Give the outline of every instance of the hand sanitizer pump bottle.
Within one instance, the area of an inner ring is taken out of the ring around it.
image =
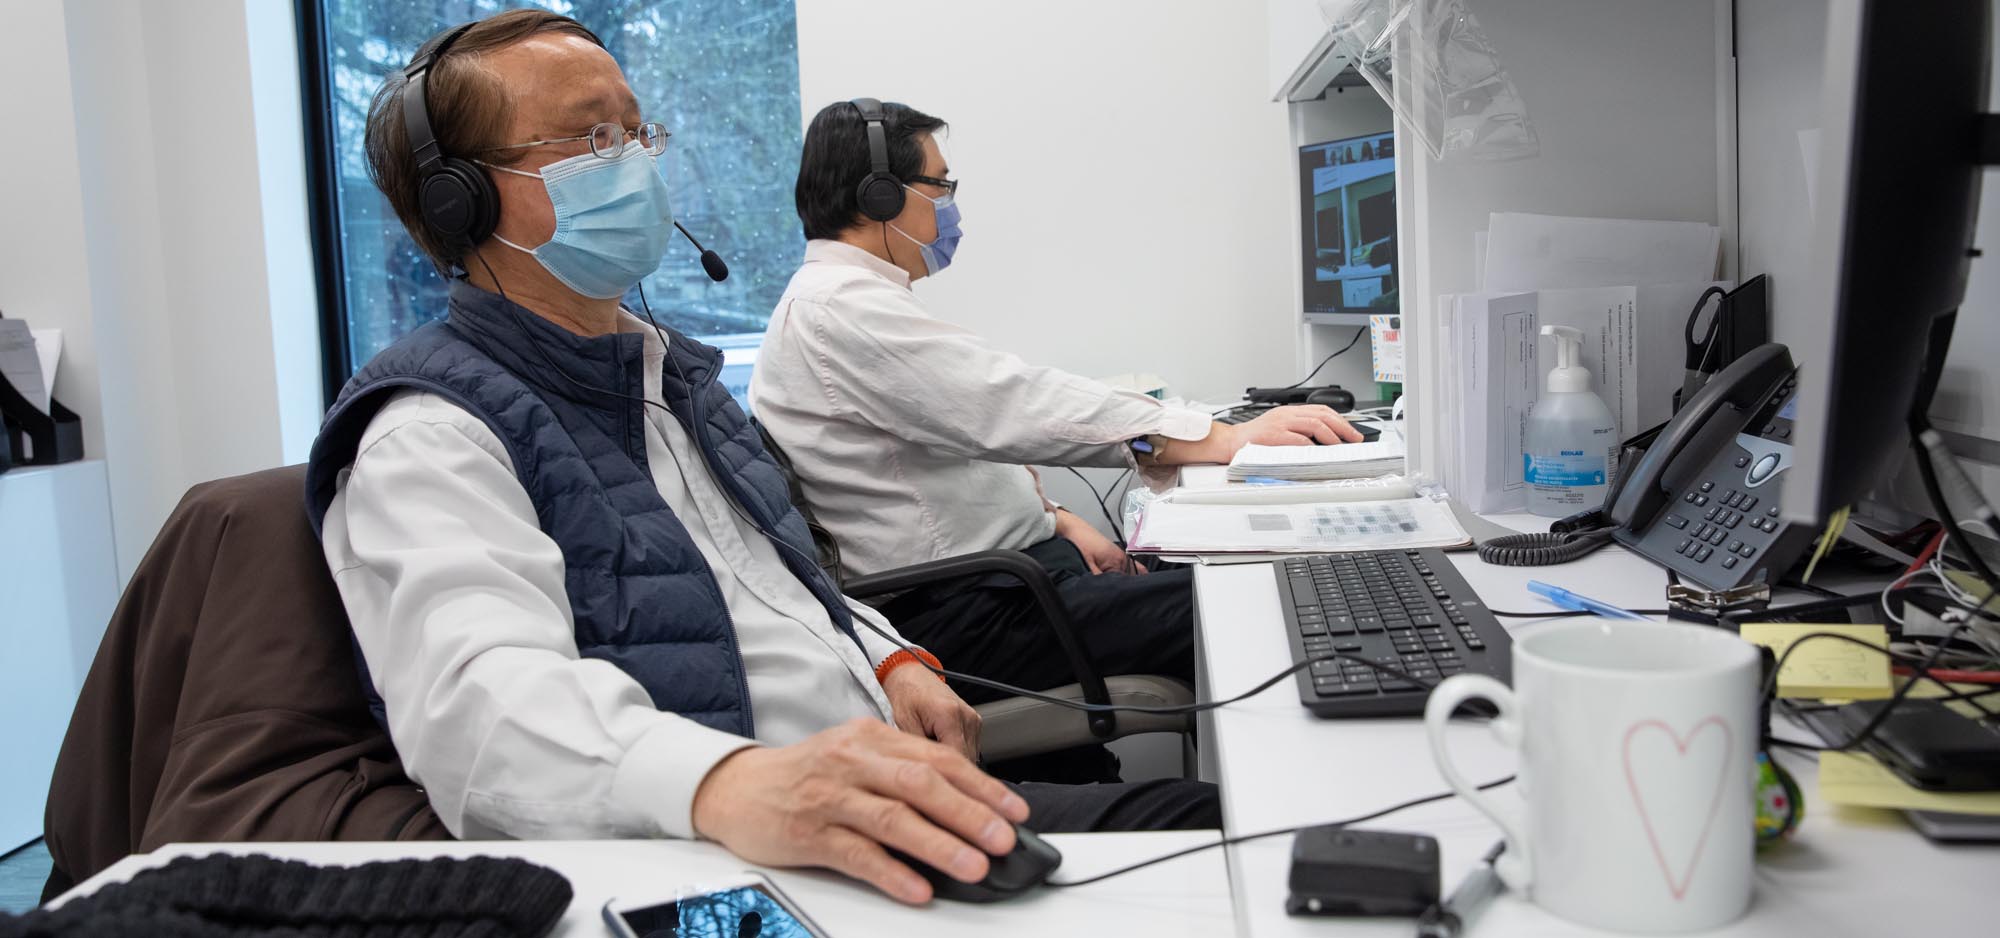
[[[1614,415],[1592,389],[1591,373],[1580,364],[1580,349],[1584,336],[1581,331],[1567,326],[1543,325],[1539,334],[1556,339],[1556,364],[1547,373],[1543,394],[1530,411],[1525,433],[1524,480],[1528,486],[1528,509],[1537,515],[1563,517],[1603,505],[1615,469],[1619,443]]]

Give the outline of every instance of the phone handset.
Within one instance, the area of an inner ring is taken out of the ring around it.
[[[1634,532],[1649,525],[1667,505],[1682,481],[1700,472],[1708,457],[1742,431],[1771,390],[1795,369],[1787,349],[1783,344],[1767,343],[1748,351],[1717,374],[1689,400],[1628,472],[1619,473],[1623,477],[1607,514],[1613,526]]]

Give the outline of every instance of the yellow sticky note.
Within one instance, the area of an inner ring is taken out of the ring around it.
[[[1793,652],[1778,675],[1778,696],[1800,698],[1878,699],[1892,696],[1889,658],[1884,653],[1836,639],[1814,639]],[[1877,648],[1886,649],[1888,641],[1886,630],[1882,625],[1763,623],[1741,625],[1740,635],[1744,640],[1770,648],[1778,657],[1802,637],[1816,633],[1835,633],[1865,642]]]
[[[1943,793],[1926,791],[1910,786],[1871,756],[1849,752],[1821,752],[1819,760],[1818,794],[1826,803],[1867,807],[1927,810],[2000,817],[2000,792]]]

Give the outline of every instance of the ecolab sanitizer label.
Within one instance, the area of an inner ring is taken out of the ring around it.
[[[1524,480],[1527,484],[1562,487],[1603,485],[1607,483],[1607,461],[1603,452],[1592,454],[1582,450],[1561,450],[1557,456],[1539,456],[1524,454]]]

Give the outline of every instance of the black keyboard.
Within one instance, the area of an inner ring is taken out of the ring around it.
[[[1277,405],[1271,404],[1246,404],[1231,409],[1214,418],[1218,422],[1226,424],[1239,424],[1247,422],[1260,416]]]
[[[1395,667],[1430,685],[1458,673],[1482,673],[1507,683],[1510,679],[1510,638],[1439,549],[1427,549],[1340,553],[1289,557],[1273,564],[1294,662],[1339,652]],[[1348,659],[1327,658],[1297,673],[1301,703],[1321,718],[1422,714],[1428,694],[1427,687]]]

